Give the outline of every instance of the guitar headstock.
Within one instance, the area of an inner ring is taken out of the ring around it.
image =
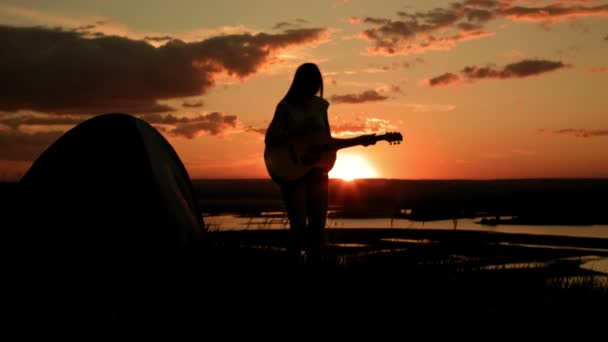
[[[397,132],[389,132],[377,137],[381,140],[385,140],[391,144],[391,145],[398,144],[403,140],[403,137],[401,133]]]

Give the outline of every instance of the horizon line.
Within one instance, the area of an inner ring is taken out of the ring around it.
[[[357,178],[350,180],[344,180],[340,178],[328,178],[331,180],[337,180],[345,182],[350,182],[364,180],[395,180],[418,181],[498,181],[521,180],[608,180],[608,176],[603,177],[524,177],[502,178],[388,178],[384,177],[362,178]],[[242,180],[265,180],[272,181],[272,179],[267,177],[227,177],[223,178],[217,177],[199,177],[197,178],[191,178],[192,181],[197,181],[201,180],[208,181],[218,181],[233,180],[237,181]]]

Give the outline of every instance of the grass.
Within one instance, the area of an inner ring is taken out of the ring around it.
[[[136,257],[131,260],[119,260],[120,275],[103,268],[97,269],[86,263],[86,253],[51,259],[52,266],[41,275],[35,272],[38,260],[15,274],[27,276],[11,297],[30,321],[33,313],[44,320],[62,323],[100,318],[103,323],[114,317],[114,323],[154,328],[163,326],[194,327],[201,336],[220,336],[227,340],[235,334],[266,337],[278,334],[285,340],[332,335],[342,337],[372,332],[374,341],[386,333],[405,338],[421,332],[427,338],[439,332],[466,337],[491,329],[501,336],[506,332],[522,334],[524,328],[543,333],[574,329],[578,332],[603,327],[606,316],[608,276],[578,267],[591,255],[608,258],[608,241],[604,239],[570,238],[466,231],[409,229],[328,229],[329,245],[324,249],[323,258],[308,264],[301,264],[286,251],[289,235],[287,230],[210,231],[195,245],[172,259]],[[23,300],[28,299],[44,302],[24,305]],[[69,262],[55,264],[56,260]]]
[[[292,340],[307,334],[319,340],[329,333],[340,336],[371,332],[374,340],[383,334],[395,334],[397,338],[409,338],[420,332],[425,339],[442,332],[455,336],[481,335],[494,338],[509,333],[526,334],[525,327],[544,334],[571,329],[578,333],[604,327],[608,304],[607,275],[580,268],[585,256],[608,257],[608,240],[604,239],[493,233],[477,231],[408,229],[328,229],[330,246],[324,250],[324,258],[319,262],[302,265],[286,252],[288,233],[286,229],[264,230],[274,218],[267,217],[258,222],[252,219],[245,231],[222,231],[224,222],[217,222],[200,241],[183,255],[171,260],[147,260],[143,257],[121,266],[124,272],[119,275],[104,269],[99,273],[87,263],[86,254],[68,254],[69,267],[54,263],[42,274],[35,272],[43,260],[36,259],[19,268],[23,248],[13,254],[8,263],[18,268],[17,276],[6,276],[7,284],[17,279],[16,286],[5,294],[16,303],[8,311],[15,317],[20,309],[28,322],[57,321],[75,327],[74,319],[94,322],[93,316],[104,324],[111,318],[128,325],[196,327],[201,336],[218,336],[228,339],[236,333],[266,336],[284,332],[282,340]],[[260,201],[253,190],[250,199],[223,199],[214,207],[219,214],[229,204],[249,216],[281,203],[271,196],[257,207],[249,207],[250,201]],[[2,203],[9,207],[15,186],[8,183],[3,189]],[[491,334],[480,334],[487,329],[493,329]],[[56,253],[55,246],[45,246]]]
[[[398,331],[403,334],[427,325],[458,328],[475,327],[506,329],[512,332],[524,327],[538,330],[550,323],[554,332],[567,327],[588,329],[602,325],[608,303],[608,276],[580,268],[580,264],[589,253],[581,248],[607,248],[606,239],[561,239],[557,237],[542,237],[547,245],[561,245],[566,241],[580,249],[523,246],[518,243],[536,242],[541,237],[507,234],[491,234],[480,232],[401,230],[329,229],[331,243],[325,250],[323,259],[315,264],[300,265],[286,252],[287,230],[258,230],[223,232],[210,232],[189,257],[183,281],[179,286],[190,290],[179,295],[172,310],[163,310],[163,317],[169,320],[185,316],[189,319],[204,319],[206,327],[224,332],[237,327],[270,333],[283,329],[317,334]],[[592,253],[600,257],[608,257],[607,250]],[[516,267],[486,267],[493,265],[520,265]]]

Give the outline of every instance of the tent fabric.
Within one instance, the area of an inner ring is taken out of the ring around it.
[[[20,181],[15,216],[20,243],[16,259],[20,263],[18,272],[25,301],[37,309],[31,312],[39,312],[41,308],[60,307],[65,310],[53,309],[55,318],[63,312],[70,318],[87,317],[87,313],[109,317],[109,312],[125,312],[126,306],[139,307],[139,312],[145,312],[146,293],[157,292],[170,281],[170,272],[183,260],[184,252],[196,245],[204,231],[204,224],[190,178],[178,155],[166,139],[154,128],[144,121],[128,114],[120,113],[108,113],[86,120],[65,133],[38,157]]]
[[[108,243],[115,247],[154,249],[167,249],[184,247],[201,233],[204,227],[190,179],[187,172],[175,151],[157,130],[142,120],[127,114],[112,113],[97,116],[83,122],[67,132],[48,148],[32,165],[20,182],[23,204],[26,210],[34,215],[30,218],[41,223],[27,227],[37,234],[51,232],[53,236],[64,235],[58,243],[71,245],[106,237],[112,238]]]

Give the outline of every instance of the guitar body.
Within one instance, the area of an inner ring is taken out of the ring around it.
[[[392,144],[398,144],[403,138],[401,134],[396,132],[379,135],[370,134],[352,138],[340,139],[324,136],[316,136],[298,137],[280,146],[272,147],[266,147],[264,153],[264,159],[267,170],[272,179],[276,182],[294,181],[301,178],[314,168],[319,168],[327,172],[332,169],[336,161],[337,151],[340,149],[360,145],[366,146],[374,144],[378,141],[384,140]]]
[[[266,166],[268,172],[274,180],[289,181],[295,181],[305,176],[308,172],[314,168],[320,168],[327,172],[331,170],[335,164],[337,153],[336,149],[328,149],[322,150],[320,147],[331,145],[334,139],[330,137],[324,137],[310,136],[299,138],[281,146],[275,147],[266,147],[264,154],[264,158]]]

